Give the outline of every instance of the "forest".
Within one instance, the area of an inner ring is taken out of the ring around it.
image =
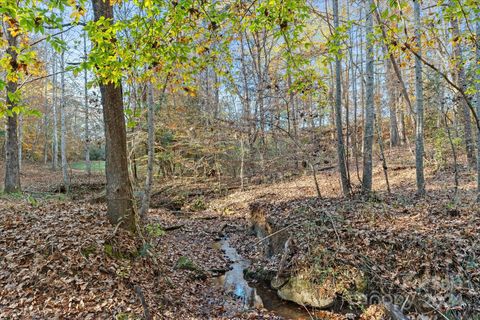
[[[0,319],[113,319],[117,320],[192,319],[329,319],[333,320],[480,319],[480,0],[0,0],[0,144],[0,171],[3,182],[0,194]]]

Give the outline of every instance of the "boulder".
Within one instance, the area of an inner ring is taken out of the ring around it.
[[[287,283],[280,287],[277,292],[280,298],[285,300],[292,301],[300,305],[306,305],[318,308],[328,308],[334,303],[336,296],[335,291],[321,285],[314,284],[307,278],[300,274],[289,279]]]
[[[278,287],[277,293],[282,299],[291,301],[301,305],[306,305],[322,309],[330,307],[339,295],[346,298],[350,298],[354,299],[361,296],[366,288],[366,283],[362,272],[352,267],[339,267],[321,277],[313,276],[312,270],[305,270],[290,277],[283,285],[279,286],[280,282],[277,280],[272,282],[272,287]]]

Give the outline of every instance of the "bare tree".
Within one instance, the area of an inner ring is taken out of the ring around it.
[[[338,157],[339,171],[341,179],[341,185],[343,193],[346,196],[350,194],[350,182],[347,173],[344,140],[343,134],[342,115],[342,105],[341,98],[342,100],[341,83],[341,69],[342,69],[340,56],[341,52],[340,51],[336,53],[335,62],[335,118],[337,137],[337,153]],[[339,7],[338,0],[333,0],[333,6],[334,22],[335,32],[337,32],[339,27]]]
[[[88,98],[88,72],[86,67],[84,70],[84,97],[85,119],[85,162],[87,174],[90,178],[91,174],[90,148],[90,118],[89,120],[90,114]],[[87,58],[87,50],[86,31],[83,34],[83,42],[84,58],[85,62]]]
[[[57,129],[58,125],[57,120],[57,107],[56,109],[57,101],[57,89],[56,91],[57,83],[57,77],[56,54],[54,51],[53,55],[52,78],[52,107],[53,129],[52,152],[52,169],[55,170],[58,168],[58,133]]]
[[[475,152],[471,123],[470,111],[466,100],[459,92],[457,95],[457,99],[462,117],[464,129],[464,137],[467,155],[468,165],[475,168]],[[462,44],[459,42],[453,44],[453,49],[454,67],[456,74],[457,86],[465,92],[467,88],[467,83],[464,65]],[[451,19],[452,35],[455,39],[460,39],[460,32],[457,18]]]
[[[60,108],[61,136],[61,165],[64,185],[67,193],[69,192],[70,184],[68,172],[67,153],[67,132],[65,114],[65,109],[66,105],[65,96],[65,50],[63,48],[60,56],[61,86]],[[63,39],[63,33],[62,35],[62,41]]]
[[[366,102],[364,136],[363,172],[362,183],[362,189],[364,193],[369,193],[372,189],[372,152],[374,133],[374,120],[375,115],[374,100],[374,64],[373,31],[373,14],[371,9],[374,5],[373,1],[371,0],[366,2],[367,19],[366,26],[367,50],[366,81]]]
[[[417,193],[421,197],[425,194],[424,163],[423,159],[424,153],[424,118],[423,95],[422,64],[421,57],[422,53],[421,46],[421,22],[420,18],[421,14],[420,9],[420,0],[414,0],[414,11],[415,35],[417,51],[417,55],[415,55],[415,83],[416,105],[416,125],[415,148]]]

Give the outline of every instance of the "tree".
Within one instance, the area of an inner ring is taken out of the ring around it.
[[[350,194],[350,183],[347,172],[344,141],[343,134],[342,116],[341,91],[341,52],[339,48],[335,56],[335,120],[337,136],[337,150],[339,169],[343,194],[346,196]],[[333,6],[334,22],[335,32],[339,33],[339,9],[338,0],[333,0]],[[340,46],[338,33],[336,36],[336,45]]]
[[[421,23],[420,0],[413,0],[414,8],[415,39],[416,45],[415,66],[415,84],[416,106],[416,123],[415,146],[416,177],[417,189],[417,194],[422,197],[425,193],[424,164],[423,162],[424,148],[424,118],[423,95],[422,63],[421,58],[422,54],[421,29]]]
[[[58,165],[58,132],[57,127],[58,129],[57,106],[57,65],[56,58],[57,56],[55,52],[53,52],[52,79],[52,108],[51,106],[52,112],[53,125],[52,154],[52,169],[57,171]]]
[[[144,219],[148,211],[149,207],[151,190],[153,181],[153,169],[155,153],[155,131],[154,118],[155,112],[154,108],[153,85],[150,81],[147,86],[147,127],[148,135],[147,144],[148,148],[147,171],[147,175],[145,183],[144,193],[140,213],[140,217]]]
[[[64,184],[67,193],[69,192],[70,184],[68,172],[67,153],[67,131],[65,115],[65,109],[66,105],[65,96],[65,50],[63,49],[61,53],[60,59],[61,79],[61,88],[60,107],[61,137],[61,165]],[[63,35],[62,38],[63,41]]]
[[[12,18],[4,23],[5,34],[6,34],[8,45],[6,52],[10,57],[10,67],[11,69],[7,78],[6,88],[7,92],[6,100],[7,112],[6,137],[5,148],[5,169],[4,192],[9,193],[21,192],[20,177],[20,168],[18,151],[17,124],[17,119],[18,111],[16,110],[19,99],[18,90],[18,78],[16,74],[18,71],[19,65],[17,47],[18,38],[17,21]]]
[[[460,32],[457,17],[451,19],[451,22],[453,39],[458,39],[453,41],[453,49],[454,69],[456,74],[457,86],[465,92],[467,88],[467,83],[463,58],[463,50],[460,38]],[[475,167],[475,156],[474,154],[475,150],[472,135],[471,120],[470,111],[464,97],[459,92],[457,95],[457,99],[462,117],[464,129],[464,137],[468,163],[471,167]]]
[[[368,11],[366,25],[367,49],[366,81],[366,104],[364,134],[364,146],[363,165],[362,188],[363,193],[370,193],[372,189],[372,152],[374,133],[374,120],[375,116],[374,99],[374,41],[373,18],[372,8],[374,8],[374,4],[372,0],[370,0],[365,3],[367,3],[366,13]]]
[[[85,161],[87,174],[90,178],[91,172],[90,149],[90,114],[88,98],[88,71],[86,67],[84,69],[84,97],[85,119]],[[83,39],[84,63],[86,63],[87,57],[87,37],[86,32],[83,32]]]
[[[476,81],[475,85],[476,89],[476,112],[477,116],[480,115],[480,41],[480,12],[478,12],[476,16],[477,21],[476,22],[476,40],[475,44],[476,48],[475,53],[476,51],[476,75],[475,79]],[[477,127],[477,202],[480,202],[480,128]]]
[[[137,219],[133,201],[133,192],[128,170],[128,165],[126,135],[126,128],[124,116],[123,96],[121,80],[115,81],[104,77],[101,73],[102,70],[97,69],[97,74],[99,82],[105,127],[106,151],[106,176],[107,184],[106,188],[107,208],[107,215],[111,223],[115,225],[120,224],[121,227],[131,231],[136,231]],[[111,4],[102,0],[92,0],[94,19],[98,27],[94,32],[98,34],[91,40],[99,46],[98,39],[107,39],[110,41],[115,41],[115,35],[110,32],[109,28],[113,22],[113,8]],[[112,58],[115,60],[114,52],[105,51],[105,55]]]

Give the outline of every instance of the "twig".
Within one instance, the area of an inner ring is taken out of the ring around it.
[[[293,223],[283,228],[278,230],[267,236],[263,238],[262,238],[253,244],[255,246],[275,235],[293,226],[295,226],[299,224],[297,223]]]

